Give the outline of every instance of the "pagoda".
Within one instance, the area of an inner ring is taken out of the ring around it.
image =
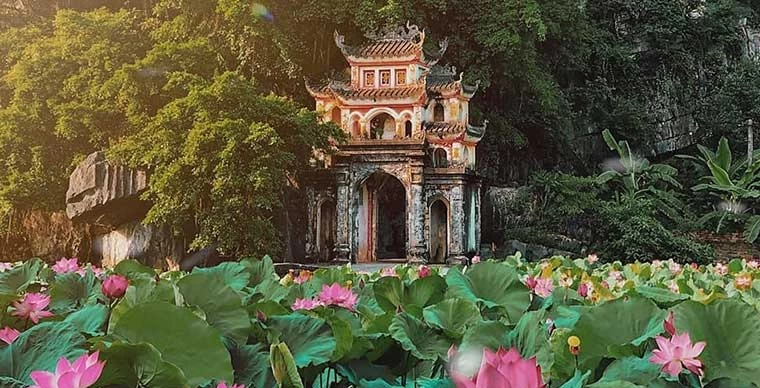
[[[448,46],[445,39],[432,52],[424,48],[425,31],[408,24],[395,30],[368,36],[364,43],[348,45],[343,36],[335,32],[335,41],[350,66],[349,76],[338,77],[317,83],[306,81],[306,87],[316,101],[316,109],[325,121],[333,121],[345,131],[347,140],[337,146],[334,154],[325,157],[309,177],[306,188],[308,200],[307,254],[315,261],[335,260],[356,262],[401,261],[440,263],[461,260],[477,251],[480,239],[480,179],[474,171],[476,160],[475,148],[484,135],[485,126],[470,126],[468,104],[479,86],[466,84],[454,68],[438,65]]]

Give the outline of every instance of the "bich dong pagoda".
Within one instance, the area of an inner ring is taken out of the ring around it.
[[[475,149],[485,132],[485,126],[473,126],[468,123],[468,103],[477,89],[477,85],[465,85],[455,69],[437,65],[448,45],[446,40],[439,43],[437,53],[424,50],[425,31],[409,24],[397,30],[367,37],[367,42],[354,46],[345,44],[344,37],[335,32],[335,40],[350,66],[350,80],[331,79],[320,84],[306,83],[324,120],[335,122],[347,133],[348,141],[337,146],[335,154],[321,157],[319,169],[310,174],[307,184],[308,210],[307,254],[315,261],[339,260],[363,263],[383,260],[438,263],[461,260],[478,249],[480,238],[480,180],[474,171],[476,154]]]

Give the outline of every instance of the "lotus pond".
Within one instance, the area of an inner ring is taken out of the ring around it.
[[[37,259],[15,264],[0,264],[0,386],[50,388],[119,387],[370,387],[462,387],[485,388],[581,387],[754,387],[760,384],[760,316],[758,312],[760,289],[758,263],[739,260],[706,266],[683,265],[671,262],[601,264],[593,255],[582,260],[557,257],[534,263],[522,261],[519,255],[500,261],[484,261],[468,266],[445,268],[403,265],[373,273],[360,273],[347,266],[295,272],[279,277],[270,258],[244,260],[186,272],[160,272],[128,260],[108,271],[64,259],[50,267]]]

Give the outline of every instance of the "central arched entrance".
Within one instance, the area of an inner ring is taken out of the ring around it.
[[[406,217],[406,190],[401,181],[392,175],[379,171],[374,173],[361,184],[359,192],[360,196],[358,204],[358,247],[357,258],[359,262],[368,262],[377,260],[396,259],[406,259],[407,232]]]
[[[440,199],[433,202],[430,208],[430,234],[429,238],[431,262],[436,263],[444,263],[448,255],[448,210],[446,204]]]

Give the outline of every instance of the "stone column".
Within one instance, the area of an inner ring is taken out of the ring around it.
[[[481,204],[482,200],[481,195],[481,183],[479,182],[474,185],[474,189],[476,190],[475,200],[477,201],[472,205],[475,206],[475,233],[476,231],[475,239],[476,245],[475,247],[477,255],[480,255],[481,233]]]
[[[316,212],[316,197],[314,188],[307,186],[306,190],[307,204],[307,224],[305,240],[305,250],[307,261],[311,262],[316,260],[318,256],[315,256],[316,246],[316,241],[318,237],[315,232],[317,223],[318,221],[315,216]]]
[[[426,205],[424,199],[424,191],[422,173],[422,168],[413,168],[412,172],[409,198],[408,227],[409,244],[408,259],[409,263],[423,263],[427,262],[427,246],[425,238],[425,215]]]
[[[350,204],[349,185],[348,172],[344,170],[336,172],[336,183],[337,187],[336,194],[336,241],[334,251],[334,261],[345,262],[349,262],[350,244],[349,238],[350,226],[350,218],[349,214]]]
[[[452,264],[456,263],[460,263],[466,259],[464,250],[465,238],[465,218],[463,191],[463,186],[459,184],[452,187],[450,193],[450,220],[451,230],[448,262]]]

